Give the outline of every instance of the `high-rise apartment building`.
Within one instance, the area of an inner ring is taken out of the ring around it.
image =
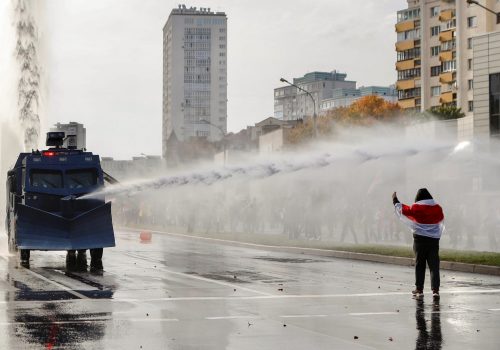
[[[322,100],[332,98],[335,89],[356,89],[356,82],[346,80],[347,74],[336,71],[331,72],[311,72],[306,74],[302,77],[293,79],[294,84],[307,91],[313,96],[316,103],[317,113],[319,113],[319,107]],[[274,89],[274,114],[275,118],[283,120],[293,120],[313,116],[315,107],[312,101],[308,95],[292,86],[286,86]]]
[[[177,9],[173,9],[163,29],[163,118],[162,153],[165,158],[167,151],[167,140],[172,137],[181,142],[191,140],[195,138],[204,138],[210,141],[216,141],[221,139],[227,131],[227,15],[223,12],[214,12],[207,8],[186,7],[180,4]]]
[[[434,106],[445,105],[454,105],[461,108],[464,113],[471,115],[474,109],[473,95],[473,62],[472,37],[500,29],[495,15],[474,4],[469,5],[466,0],[407,0],[409,8],[398,11],[396,28],[397,36],[396,48],[397,54],[396,70],[398,75],[397,80],[398,99],[401,107],[407,109],[426,110]],[[500,11],[500,2],[496,0],[480,0],[479,3],[495,11]]]

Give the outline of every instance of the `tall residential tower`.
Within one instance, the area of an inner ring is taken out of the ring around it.
[[[216,141],[221,139],[227,131],[227,18],[225,12],[214,12],[207,8],[186,7],[180,4],[177,9],[173,9],[163,29],[163,111],[162,154],[166,158],[168,139],[173,138],[181,142],[191,140],[195,138],[203,138],[209,141]]]
[[[474,110],[473,91],[473,61],[472,38],[480,34],[498,30],[500,26],[495,15],[474,4],[469,5],[466,0],[407,0],[409,8],[398,11],[396,28],[397,36],[396,48],[397,54],[396,68],[398,76],[397,84],[399,104],[402,108],[420,110],[424,111],[434,106],[445,105],[454,105],[461,108],[467,115],[471,115]],[[480,4],[496,11],[500,11],[500,2],[496,0],[479,0]]]

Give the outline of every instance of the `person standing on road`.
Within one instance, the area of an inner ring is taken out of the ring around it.
[[[413,249],[416,257],[415,270],[415,290],[411,293],[417,297],[423,295],[426,266],[426,263],[429,267],[431,280],[431,287],[434,297],[439,298],[440,279],[439,266],[440,262],[439,257],[439,243],[444,227],[444,216],[442,208],[436,203],[426,187],[418,190],[414,204],[410,206],[403,204],[398,200],[396,192],[393,193],[392,197],[395,208],[396,215],[410,228],[413,233],[414,240]]]

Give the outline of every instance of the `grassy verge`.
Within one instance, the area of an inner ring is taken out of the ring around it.
[[[413,259],[414,255],[411,246],[401,246],[374,244],[342,244],[331,241],[303,240],[299,240],[289,239],[286,235],[272,234],[224,233],[206,233],[194,232],[186,235],[200,237],[211,238],[266,245],[297,247],[344,251],[360,253],[374,254],[399,257],[409,257]],[[442,261],[446,261],[473,264],[487,265],[492,266],[500,266],[500,253],[446,249],[440,249],[440,257]],[[165,231],[165,229],[159,228],[151,228],[154,230]]]

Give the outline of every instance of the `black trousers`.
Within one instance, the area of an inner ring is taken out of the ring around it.
[[[414,240],[413,249],[416,257],[415,270],[415,285],[417,289],[422,290],[424,289],[425,274],[427,265],[429,266],[431,281],[431,290],[439,290],[440,284],[440,279],[439,266],[440,262],[439,257],[439,239],[416,235],[414,235]]]

